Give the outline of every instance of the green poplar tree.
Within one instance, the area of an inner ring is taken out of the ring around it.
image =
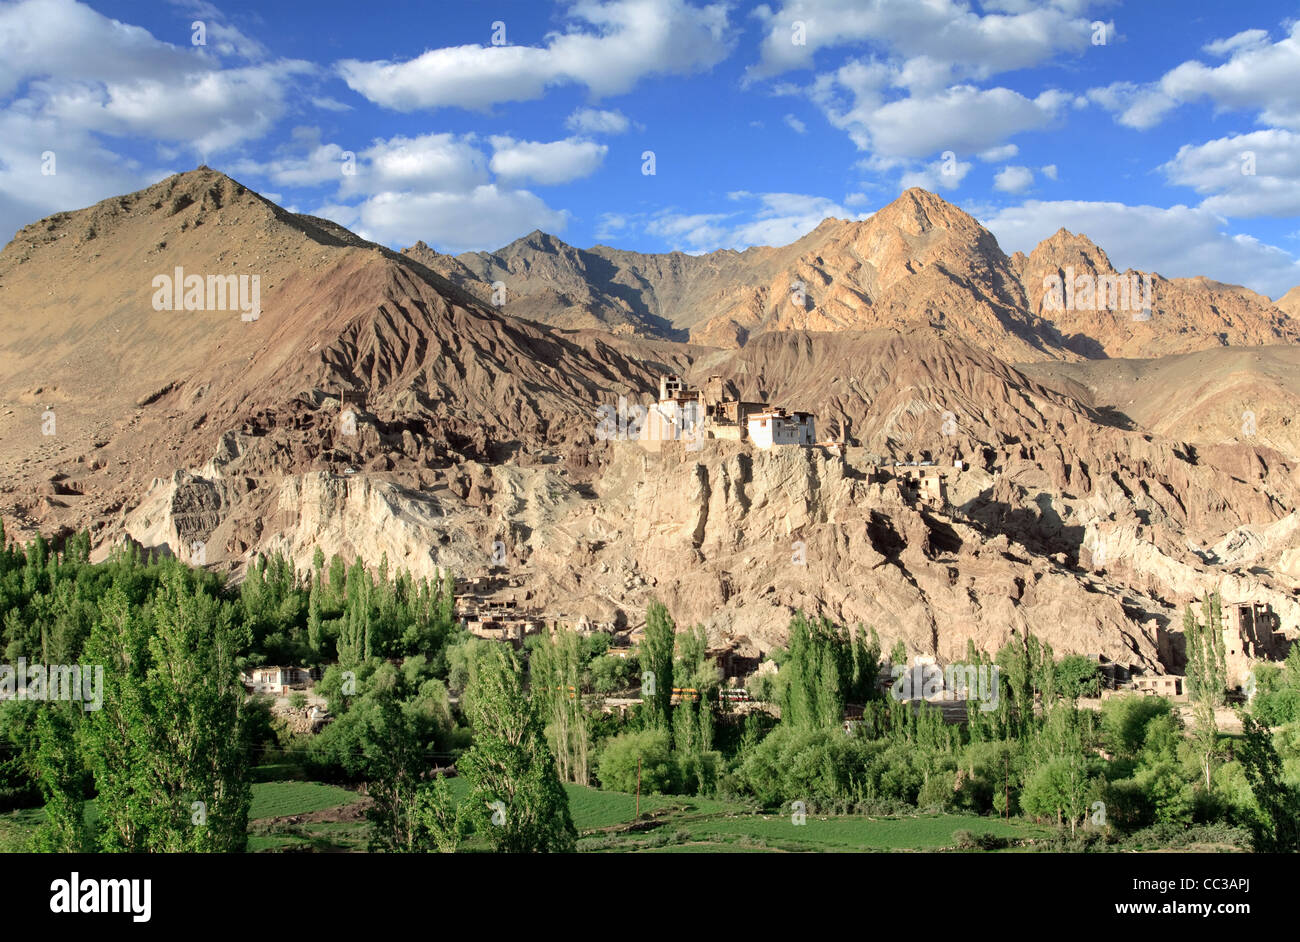
[[[640,661],[644,671],[649,672],[654,688],[651,694],[643,693],[643,706],[646,727],[669,730],[672,693],[674,682],[673,662],[676,637],[676,625],[663,604],[654,600],[647,609],[646,623]],[[646,685],[643,681],[643,692]]]
[[[479,829],[498,852],[520,853],[543,852],[573,852],[576,842],[576,830],[571,819],[567,796],[558,777],[554,757],[548,749],[541,720],[523,691],[519,667],[508,648],[496,644],[479,659],[466,703],[474,743],[456,765],[471,784],[471,805]]]

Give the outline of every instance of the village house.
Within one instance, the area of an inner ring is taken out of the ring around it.
[[[948,504],[947,476],[934,462],[908,463],[895,463],[895,472],[906,494],[912,499],[942,507]]]
[[[766,450],[775,446],[788,445],[810,446],[815,443],[814,418],[811,413],[803,412],[788,413],[783,409],[778,408],[749,415],[747,422],[748,437],[755,447]]]
[[[1133,676],[1132,681],[1133,687],[1137,692],[1147,696],[1159,696],[1170,700],[1182,702],[1188,699],[1184,677],[1176,675],[1165,675],[1148,674]]]
[[[1290,644],[1282,633],[1280,619],[1268,603],[1247,601],[1223,604],[1223,635],[1225,662],[1230,686],[1237,686],[1245,682],[1256,662],[1263,660],[1281,660],[1285,657]]]
[[[260,666],[243,672],[242,681],[248,691],[255,694],[268,694],[283,696],[294,690],[304,691],[322,676],[319,668],[310,668],[290,666]]]
[[[659,401],[649,407],[638,440],[648,450],[657,451],[663,441],[682,440],[695,448],[705,438],[741,441],[748,439],[760,448],[767,449],[779,445],[811,446],[816,443],[814,416],[806,412],[789,412],[765,402],[743,400],[730,398],[721,375],[712,375],[702,389],[690,390],[680,376],[669,374],[660,378]]]

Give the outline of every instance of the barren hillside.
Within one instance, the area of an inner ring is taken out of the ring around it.
[[[579,250],[546,233],[533,232],[498,251],[442,256],[422,243],[404,251],[486,301],[494,295],[502,311],[562,327],[596,327],[734,349],[763,333],[790,330],[832,331],[929,326],[1014,362],[1174,354],[1215,347],[1296,342],[1298,335],[1292,312],[1247,289],[1202,279],[1167,279],[1152,273],[1116,272],[1104,252],[1085,237],[1060,231],[1026,255],[1005,256],[992,235],[968,214],[934,194],[914,187],[861,222],[827,219],[811,233],[788,246],[719,251],[698,256],[641,254],[601,246]],[[1054,308],[1047,299],[1046,280],[1072,281]]]
[[[534,233],[507,258],[448,259],[420,249],[397,255],[324,221],[289,213],[219,173],[203,167],[145,190],[26,227],[0,255],[0,512],[12,534],[56,536],[89,526],[100,554],[125,536],[190,557],[201,543],[206,564],[238,574],[253,553],[283,550],[307,567],[315,547],[430,574],[497,575],[525,605],[567,618],[636,625],[650,597],[664,598],[678,619],[775,646],[796,607],[875,625],[887,643],[902,637],[914,653],[953,654],[970,639],[990,651],[1028,628],[1064,651],[1099,653],[1146,668],[1175,667],[1177,606],[1208,587],[1272,601],[1288,626],[1300,624],[1296,452],[1285,407],[1257,410],[1257,438],[1242,439],[1216,419],[1274,383],[1291,390],[1295,347],[1223,349],[1157,361],[1084,363],[1028,305],[1016,269],[972,218],[917,190],[862,224],[830,221],[792,247],[697,257],[583,253]],[[657,454],[597,435],[597,406],[649,400],[665,371],[699,384],[718,373],[741,395],[816,413],[819,432],[845,447],[761,451],[711,439],[696,453],[674,444]],[[246,321],[239,310],[156,310],[154,278],[180,269],[194,275],[259,275],[260,315]],[[474,295],[513,267],[527,286],[530,270],[556,289],[504,305],[537,320],[573,315],[570,330],[504,315]],[[945,466],[951,506],[926,508],[901,488],[891,462],[924,457]],[[790,271],[809,285],[809,306],[796,315],[763,299],[787,292]],[[725,317],[698,300],[727,296]],[[700,344],[642,335],[690,333]]]

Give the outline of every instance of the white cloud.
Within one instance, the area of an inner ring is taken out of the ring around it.
[[[1028,5],[1001,5],[1007,12],[976,14],[968,3],[957,0],[878,0],[869,4],[856,0],[787,0],[775,11],[763,5],[754,12],[765,28],[759,63],[751,69],[751,75],[760,77],[811,66],[818,49],[862,42],[884,43],[906,58],[926,57],[939,68],[918,69],[916,73],[928,73],[927,82],[947,82],[939,77],[947,68],[963,76],[982,78],[994,73],[1037,65],[1059,50],[1082,52],[1091,44],[1090,20],[1078,15],[1083,5],[1069,0]],[[802,46],[794,42],[796,22],[804,25]]]
[[[261,45],[215,19],[206,22],[209,44],[201,47],[179,46],[157,40],[147,30],[113,20],[74,0],[25,0],[0,7],[0,98],[22,93],[24,97],[13,105],[30,113],[50,116],[65,128],[124,136],[145,136],[160,141],[182,142],[201,155],[220,153],[266,133],[286,111],[286,98],[295,78],[317,72],[315,65],[299,60],[279,60],[228,67],[222,57],[258,58],[266,52]]]
[[[208,46],[190,47],[188,26],[179,33],[180,46],[160,41],[143,28],[113,20],[74,0],[23,0],[0,5],[0,227],[10,232],[50,212],[84,206],[109,196],[142,188],[167,175],[162,168],[147,168],[110,150],[95,134],[151,139],[168,162],[195,151],[202,156],[223,152],[266,133],[287,110],[287,98],[297,76],[309,74],[315,68],[306,62],[283,60],[226,65],[226,58],[260,59],[265,48],[219,20],[216,10],[203,7]],[[57,173],[39,174],[41,153],[54,152]]]
[[[1247,50],[1261,49],[1268,44],[1268,31],[1261,29],[1252,29],[1240,32],[1231,37],[1210,42],[1203,47],[1205,52],[1218,57],[1228,56],[1240,51]]]
[[[1050,180],[1056,181],[1059,177],[1059,173],[1057,165],[1053,164],[1049,164],[1039,168],[1041,173]]]
[[[1149,85],[1139,85],[1125,80],[1108,86],[1090,89],[1087,94],[1087,98],[1109,111],[1117,113],[1117,121],[1126,126],[1141,130],[1155,126],[1171,111],[1177,107],[1177,102],[1157,87]]]
[[[419,194],[391,192],[380,193],[355,206],[325,205],[315,210],[314,214],[330,218],[356,231],[365,238],[386,244],[412,244],[421,238],[440,251],[454,253],[502,246],[525,232],[540,228],[550,232],[562,232],[567,223],[567,213],[550,209],[540,198],[528,191],[503,189],[494,184],[485,184],[465,193],[438,192]]]
[[[1171,161],[1160,167],[1171,183],[1187,186],[1206,197],[1200,205],[1204,210],[1229,216],[1247,217],[1266,216],[1282,217],[1300,215],[1300,134],[1280,129],[1269,129],[1213,140],[1201,145],[1183,145]]]
[[[1032,186],[1034,179],[1034,174],[1028,167],[1020,166],[1006,166],[994,176],[994,186],[998,191],[1014,194],[1020,193]]]
[[[738,191],[727,194],[730,200],[739,203],[758,203],[750,209],[725,213],[684,214],[671,211],[662,211],[653,215],[645,224],[645,231],[661,238],[674,250],[703,253],[725,248],[740,250],[757,245],[787,245],[807,234],[828,217],[866,219],[871,213],[856,214],[827,198],[793,193],[756,193]]]
[[[369,239],[391,245],[409,245],[421,239],[445,252],[497,248],[535,227],[560,232],[567,223],[567,213],[550,208],[539,196],[516,185],[523,177],[549,182],[583,170],[591,147],[595,149],[597,166],[604,151],[603,144],[561,149],[498,137],[490,141],[498,149],[490,162],[476,136],[439,133],[376,140],[354,154],[355,174],[343,173],[345,149],[337,142],[322,143],[317,128],[295,128],[294,141],[278,158],[264,163],[243,160],[236,168],[241,173],[256,173],[284,186],[312,186],[336,181],[335,197],[314,209],[313,214],[330,218]],[[488,166],[503,173],[493,182]]]
[[[318,143],[305,154],[292,156],[284,156],[261,162],[248,159],[237,161],[231,165],[231,172],[240,175],[255,175],[267,178],[282,186],[297,187],[313,187],[329,182],[342,181],[343,149],[335,143],[323,144]]]
[[[529,180],[537,184],[550,185],[565,183],[591,175],[600,167],[608,150],[607,145],[576,139],[568,139],[551,142],[517,141],[507,136],[495,136],[490,139],[494,152],[489,168],[500,178],[515,181]]]
[[[978,154],[978,158],[984,162],[993,163],[1003,161],[1009,159],[1018,155],[1019,149],[1017,145],[1013,143],[1009,143],[1004,145],[992,148]]]
[[[722,246],[727,236],[727,228],[720,224],[728,218],[729,214],[681,214],[670,211],[661,211],[646,223],[645,229],[649,234],[657,236],[666,241],[671,249],[700,253],[711,251]]]
[[[995,235],[1004,252],[1029,251],[1063,226],[1073,232],[1083,232],[1106,252],[1119,270],[1130,268],[1156,272],[1167,277],[1191,277],[1202,275],[1228,283],[1241,284],[1274,298],[1300,282],[1300,264],[1287,252],[1249,236],[1225,232],[1223,218],[1206,210],[1179,205],[1169,208],[1108,202],[1031,200],[1018,207],[1007,208],[980,220]]]
[[[26,0],[0,7],[0,96],[11,95],[26,80],[58,76],[61,81],[130,82],[143,76],[186,75],[204,63],[203,54],[160,42],[145,29],[112,20],[73,0]]]
[[[575,111],[566,119],[565,126],[572,131],[589,135],[602,134],[616,135],[624,133],[630,128],[630,120],[619,110],[602,110],[591,108],[583,108]]]
[[[11,109],[0,111],[0,245],[7,243],[18,229],[53,212],[85,207],[112,196],[141,189],[169,175],[169,169],[147,169],[101,146],[89,134],[67,127],[47,116],[27,114]],[[46,153],[53,154],[52,174],[42,173]]]
[[[807,130],[807,125],[793,114],[786,114],[783,119],[785,124],[797,133],[801,135],[806,134]]]
[[[973,163],[950,159],[941,159],[903,173],[899,184],[903,189],[917,187],[932,191],[957,189],[973,167]]]
[[[343,60],[336,66],[349,86],[373,102],[401,111],[447,107],[482,109],[501,102],[535,100],[550,86],[569,84],[585,85],[596,97],[627,92],[642,78],[651,75],[686,74],[710,68],[729,53],[727,7],[721,3],[700,7],[678,0],[577,0],[569,7],[570,31],[548,35],[546,46],[470,45],[434,49],[406,62]],[[590,28],[577,28],[584,21]]]
[[[1294,92],[1300,85],[1300,19],[1290,24],[1290,34],[1275,43],[1270,43],[1264,30],[1247,30],[1228,38],[1209,43],[1204,48],[1209,54],[1228,59],[1213,68],[1195,60],[1186,61],[1166,73],[1156,82],[1144,85],[1122,82],[1088,92],[1094,100],[1116,113],[1121,123],[1140,129],[1154,126],[1178,105],[1208,99],[1220,110],[1238,110],[1255,112],[1260,123],[1300,131],[1300,100]]]
[[[472,136],[461,137],[448,133],[433,133],[409,138],[400,135],[386,140],[377,140],[369,147],[359,152],[360,163],[356,174],[344,178],[344,192],[376,194],[388,191],[439,192],[463,193],[488,182],[484,154],[473,143]]]
[[[1049,90],[1032,99],[1006,88],[979,89],[969,85],[955,86],[930,95],[884,101],[884,89],[893,73],[886,65],[853,60],[835,72],[820,76],[810,90],[810,96],[824,111],[832,125],[846,130],[857,146],[885,158],[920,158],[950,149],[959,155],[980,154],[1002,147],[1005,138],[1020,132],[1048,127],[1070,101],[1064,93]]]
[[[311,103],[316,107],[322,110],[334,112],[344,112],[352,110],[352,106],[338,101],[328,96],[317,96],[311,98]]]
[[[595,237],[601,241],[613,239],[625,231],[629,225],[629,220],[625,215],[614,213],[602,213],[598,219]]]
[[[140,135],[160,140],[189,142],[200,155],[216,154],[265,135],[284,113],[287,82],[293,75],[311,73],[315,68],[306,63],[286,62],[240,68],[197,72],[170,78],[142,78],[127,82],[100,83],[34,82],[47,113],[76,126],[117,136]]]

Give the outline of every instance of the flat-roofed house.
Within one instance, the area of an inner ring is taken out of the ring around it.
[[[815,421],[812,413],[796,411],[788,414],[784,409],[777,408],[750,414],[747,419],[748,437],[755,446],[761,449],[769,449],[776,446],[791,445],[810,447],[815,443]]]

